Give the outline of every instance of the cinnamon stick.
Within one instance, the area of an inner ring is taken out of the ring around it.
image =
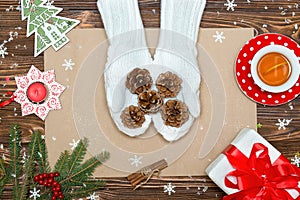
[[[165,159],[163,159],[159,161],[152,164],[141,169],[136,172],[133,173],[128,176],[127,177],[128,181],[130,181],[132,186],[135,186],[141,183],[141,182],[150,178],[149,176],[152,176],[154,172],[159,172],[168,167],[168,164]]]

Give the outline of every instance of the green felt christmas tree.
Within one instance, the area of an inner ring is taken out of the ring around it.
[[[35,45],[34,56],[37,56],[45,50],[51,45],[56,51],[69,42],[69,39],[64,35],[77,25],[80,24],[78,20],[71,19],[63,17],[55,16],[63,9],[50,5],[44,5],[48,0],[21,0],[22,21],[23,20],[27,19],[27,38],[35,32]]]
[[[106,183],[101,180],[91,178],[94,170],[110,157],[107,152],[103,152],[96,156],[84,161],[84,157],[87,151],[88,142],[86,139],[80,140],[77,146],[72,152],[66,151],[61,154],[54,167],[54,172],[51,172],[51,169],[49,165],[46,146],[42,135],[38,132],[33,133],[28,149],[28,155],[24,157],[20,155],[21,144],[20,135],[21,133],[18,125],[12,125],[10,129],[9,140],[10,140],[9,145],[10,156],[9,161],[6,165],[2,159],[0,159],[0,200],[4,188],[6,184],[11,184],[13,187],[13,199],[23,200],[31,198],[36,199],[50,200],[51,199],[69,199],[85,197],[96,190],[104,186]]]

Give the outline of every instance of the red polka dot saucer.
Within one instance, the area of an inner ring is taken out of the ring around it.
[[[247,97],[256,102],[264,105],[275,106],[279,105],[284,104],[291,101],[299,95],[300,91],[300,76],[297,82],[293,86],[287,90],[279,93],[274,93],[263,90],[259,86],[255,84],[254,80],[251,74],[251,62],[255,54],[261,49],[267,46],[272,45],[280,45],[288,48],[293,51],[296,56],[300,59],[300,46],[293,40],[283,35],[279,34],[272,33],[268,33],[257,36],[247,42],[240,51],[236,60],[235,74],[237,82],[240,88]]]

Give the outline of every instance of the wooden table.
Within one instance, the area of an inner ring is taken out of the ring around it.
[[[300,30],[296,24],[300,24],[300,8],[298,8],[299,0],[236,0],[237,6],[232,10],[227,11],[226,6],[224,6],[225,0],[208,0],[202,22],[200,27],[207,28],[228,27],[233,28],[250,27],[255,28],[257,34],[267,32],[274,32],[288,35],[300,43]],[[124,177],[107,179],[107,187],[98,192],[100,199],[135,199],[139,200],[144,199],[220,199],[224,193],[207,177],[187,177],[170,177],[154,178],[146,185],[143,188],[133,191],[129,184]],[[9,55],[4,58],[0,58],[0,93],[2,101],[8,98],[1,96],[8,91],[14,91],[16,87],[13,76],[26,74],[32,64],[43,71],[43,54],[36,58],[32,57],[33,53],[34,35],[26,39],[26,21],[21,21],[20,13],[15,9],[18,4],[18,0],[0,0],[0,44],[9,38],[9,31],[17,31],[19,35],[14,40],[7,44]],[[297,151],[300,151],[300,98],[296,98],[292,103],[276,107],[267,107],[258,105],[257,110],[257,117],[258,121],[263,127],[258,130],[264,137],[288,158],[292,158]],[[19,104],[13,102],[12,104],[0,109],[0,144],[4,143],[4,149],[7,147],[9,126],[13,123],[19,124],[22,129],[22,142],[24,147],[29,143],[31,133],[35,130],[39,130],[44,132],[44,122],[33,115],[22,117]],[[82,22],[78,28],[103,28],[103,24],[97,9],[95,0],[55,0],[55,6],[65,9],[58,15],[73,18],[80,19]],[[159,27],[160,23],[160,0],[139,0],[140,9],[145,27]],[[176,193],[169,196],[163,192],[163,186],[170,182],[176,186]],[[292,119],[291,123],[284,129],[278,130],[277,123],[279,119]],[[7,188],[2,199],[11,199],[10,190]],[[208,186],[208,191],[199,193],[198,187],[203,188],[202,185]],[[0,155],[9,153],[0,148]],[[6,11],[11,6],[13,6],[14,10]],[[10,77],[10,81],[6,82],[6,77]]]

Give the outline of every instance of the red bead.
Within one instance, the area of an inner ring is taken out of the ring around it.
[[[37,176],[34,177],[34,182],[38,182],[39,181],[39,177]]]
[[[54,173],[50,173],[49,175],[51,178],[55,177]]]
[[[58,197],[56,196],[59,196],[59,192],[58,191],[54,191],[53,195],[54,193],[54,196]]]
[[[43,184],[45,187],[47,185],[47,181],[44,181]]]
[[[60,191],[61,189],[60,185],[57,185],[56,188],[57,191]]]
[[[40,180],[43,179],[43,175],[41,174],[39,175],[38,176]]]
[[[43,185],[43,180],[39,180],[39,184],[42,185]]]
[[[65,197],[63,195],[59,195],[58,197],[59,199],[63,199]]]
[[[53,185],[55,188],[58,184],[59,186],[58,182],[54,181],[53,184]]]
[[[54,180],[55,179],[51,178],[49,179],[48,180],[48,184],[49,182],[52,186],[54,182]]]
[[[59,172],[55,172],[54,175],[56,177],[58,177],[60,175]]]
[[[56,197],[54,196],[52,196],[51,200],[56,200]]]
[[[48,177],[48,174],[44,173],[43,176],[44,179]]]

